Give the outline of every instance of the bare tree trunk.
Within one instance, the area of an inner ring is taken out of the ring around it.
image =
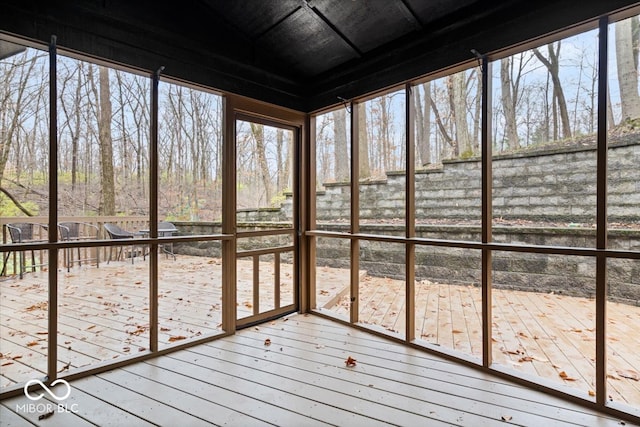
[[[251,129],[255,140],[259,166],[265,193],[266,203],[270,204],[272,199],[271,180],[266,155],[266,151],[264,137],[264,126],[260,124],[250,123]]]
[[[362,103],[356,105],[359,110],[358,121],[359,131],[358,135],[359,171],[359,179],[366,179],[371,177],[370,158],[369,160],[370,150],[370,145],[367,130],[367,123],[366,104]]]
[[[350,157],[348,151],[346,127],[346,115],[345,110],[341,108],[332,113],[334,122],[335,166],[335,178],[337,182],[344,182],[349,181],[349,159]]]
[[[285,175],[284,171],[285,167],[285,154],[283,154],[284,148],[284,131],[281,129],[276,129],[276,152],[277,174],[276,191],[279,192],[284,188]]]
[[[537,58],[544,64],[548,71],[554,86],[554,98],[560,114],[560,118],[562,126],[562,134],[565,139],[571,138],[572,135],[569,118],[565,95],[564,94],[559,76],[559,55],[561,43],[557,41],[557,46],[555,50],[554,49],[553,43],[547,45],[549,57],[548,59],[542,55],[538,49],[534,49],[533,51]],[[553,120],[557,120],[555,116]]]
[[[455,126],[455,132],[457,141],[458,155],[462,154],[469,155],[473,153],[471,145],[467,119],[466,83],[465,73],[460,72],[451,76],[451,93],[450,97],[451,101],[451,108],[453,115]]]
[[[477,90],[475,98],[475,109],[472,142],[475,152],[479,153],[481,149],[480,144],[481,117],[482,95],[482,77],[481,70],[478,66],[475,71],[475,75],[477,80]]]
[[[505,137],[508,149],[516,149],[520,147],[518,139],[516,119],[516,115],[514,97],[518,95],[511,92],[512,84],[511,77],[513,66],[512,57],[501,59],[501,70],[500,74],[501,80],[501,100],[505,122]]]
[[[291,189],[292,185],[291,178],[291,171],[294,154],[293,139],[293,135],[290,131],[285,134],[286,137],[285,148],[283,163],[284,161],[283,170],[283,178],[280,190]]]
[[[109,69],[99,65],[99,88],[100,94],[99,98],[100,112],[98,124],[99,132],[100,161],[101,165],[101,200],[99,210],[100,214],[108,216],[116,214],[115,203],[115,187],[113,157],[113,145],[111,133],[112,107],[110,96]]]
[[[456,157],[459,155],[457,143],[453,139],[448,133],[438,109],[436,104],[434,100],[430,97],[431,106],[433,110],[435,117],[437,126],[440,134],[446,143],[451,147],[453,156]],[[440,158],[444,153],[444,146],[440,153]]]
[[[72,181],[72,191],[75,191],[77,182],[77,171],[78,149],[81,127],[81,114],[80,110],[81,100],[81,91],[83,70],[83,66],[82,62],[78,62],[78,76],[75,97],[74,113],[75,117],[75,128],[72,137],[72,163],[71,167]]]
[[[618,81],[620,89],[622,117],[622,121],[635,119],[640,117],[640,97],[638,93],[638,65],[637,61],[638,39],[638,17],[627,19],[615,23],[615,43],[617,66]]]
[[[22,55],[21,60],[16,63],[11,65],[9,72],[5,73],[2,85],[6,87],[6,93],[2,94],[2,98],[0,104],[0,110],[2,114],[2,119],[0,123],[2,131],[0,135],[0,184],[1,184],[11,148],[13,142],[21,126],[20,120],[24,119],[21,115],[26,102],[25,97],[25,92],[27,88],[27,84],[31,76],[36,64],[37,57],[33,57],[28,59],[26,55]],[[12,83],[12,79],[15,71],[20,71],[20,77],[19,75],[16,89]],[[28,67],[26,67],[22,60],[28,61]]]
[[[612,129],[616,126],[615,119],[613,112],[612,104],[611,101],[610,90],[607,90],[607,110],[606,108],[607,120],[607,125],[608,129]],[[608,89],[609,84],[607,81],[607,89]]]
[[[419,164],[423,166],[429,164],[431,161],[430,138],[430,115],[431,111],[430,94],[431,82],[422,83],[422,87],[424,92],[424,103],[420,96],[420,91],[419,87],[415,87],[413,100],[414,98],[416,117],[416,145],[419,162]]]

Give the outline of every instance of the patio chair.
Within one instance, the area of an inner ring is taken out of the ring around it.
[[[58,228],[61,241],[94,240],[99,240],[99,228],[95,225],[89,223],[79,222],[63,222],[58,224]],[[69,272],[72,265],[76,262],[81,266],[83,261],[96,260],[96,266],[99,267],[100,255],[99,257],[100,252],[99,248],[95,248],[96,253],[95,257],[82,258],[81,252],[83,248],[77,247],[77,259],[73,260],[73,252],[71,248],[67,248],[65,252],[66,256],[66,261],[67,271]],[[86,255],[87,248],[84,249]]]
[[[103,226],[107,233],[110,239],[118,240],[119,239],[133,239],[140,234],[124,230],[116,224],[106,223]],[[123,251],[123,246],[119,246],[119,249],[116,256],[115,260],[119,260],[122,255]],[[134,245],[131,250],[131,259],[133,264],[136,250]],[[109,258],[107,264],[111,261],[112,257],[112,251],[114,247],[110,247],[109,254]],[[144,249],[143,251],[142,251],[144,256]]]
[[[48,241],[48,227],[45,225],[37,223],[13,223],[5,225],[7,226],[12,243],[16,244],[25,243],[42,243]],[[26,251],[22,250],[19,253],[19,276],[21,280],[26,269],[24,253]],[[31,263],[30,267],[32,272],[34,272],[36,268],[46,265],[45,263],[36,264],[35,250],[30,250],[31,254]],[[6,267],[10,252],[7,252],[4,261],[4,269]]]
[[[170,237],[178,231],[175,225],[170,222],[162,221],[158,223],[158,237]],[[167,243],[159,246],[164,253],[168,256],[172,256],[174,260],[176,260],[176,256],[173,250],[173,243]]]

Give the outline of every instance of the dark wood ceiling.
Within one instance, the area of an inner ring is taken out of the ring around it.
[[[472,58],[471,49],[489,53],[636,3],[629,0],[280,0],[184,0],[176,3],[146,0],[87,0],[42,2],[31,0],[13,0],[0,2],[0,30],[47,42],[54,33],[60,49],[69,49],[152,71],[163,65],[167,75],[304,111],[310,111],[336,103],[339,97],[350,99]]]

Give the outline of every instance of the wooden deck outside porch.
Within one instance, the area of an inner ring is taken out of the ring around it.
[[[476,370],[314,315],[296,315],[240,331],[235,335],[160,357],[71,382],[71,392],[65,404],[69,412],[54,412],[49,418],[38,420],[40,413],[26,413],[22,405],[30,403],[24,395],[0,401],[0,417],[4,426],[44,425],[57,426],[111,425],[118,426],[175,425],[187,426],[214,425],[250,426],[266,425],[289,426],[341,425],[356,426],[400,425],[407,426],[620,426],[628,423]],[[351,367],[344,363],[349,357],[356,360]],[[55,402],[47,395],[47,403]]]
[[[312,316],[296,316],[294,322],[281,320],[242,331],[236,336],[73,383],[80,402],[94,415],[80,418],[64,414],[71,421],[98,422],[104,401],[113,402],[114,420],[130,420],[141,425],[155,420],[154,404],[167,414],[161,424],[187,410],[194,423],[207,421],[249,424],[308,425],[316,423],[366,425],[379,423],[437,425],[442,420],[448,425],[493,425],[510,416],[517,425],[617,425],[616,420],[595,416],[586,410],[377,337]],[[146,350],[148,343],[148,262],[140,260],[77,267],[59,272],[59,371],[71,370]],[[590,299],[540,293],[494,290],[494,360],[517,370],[582,390],[586,394],[593,389],[594,349]],[[187,338],[220,332],[221,264],[217,259],[179,255],[176,261],[162,257],[159,262],[160,344],[164,347]],[[47,272],[39,272],[0,282],[0,371],[3,387],[43,375],[46,370]],[[480,352],[480,294],[478,288],[422,282],[416,286],[416,338],[477,357]],[[611,303],[609,307],[609,393],[614,401],[640,406],[639,345],[640,307]],[[360,323],[397,335],[404,330],[404,282],[370,277],[363,272],[360,288]],[[349,303],[340,284],[348,283],[348,270],[318,268],[318,305],[322,311],[346,317]],[[252,261],[238,260],[238,310],[241,316],[252,313]],[[283,305],[293,300],[291,274],[283,264],[280,293]],[[259,264],[266,290],[272,288],[271,263]],[[2,420],[16,419],[7,413],[21,399],[4,400]],[[430,371],[434,368],[455,391],[442,390]],[[263,292],[260,302],[262,308],[273,306],[273,292]],[[526,406],[510,406],[509,397],[523,395]],[[183,398],[192,403],[207,401],[201,411],[182,405]],[[232,396],[253,393],[252,386],[265,393],[235,401]],[[349,355],[357,359],[356,369],[345,369],[344,361]],[[402,408],[403,417],[395,417],[392,408]],[[200,376],[211,370],[212,380],[203,380]],[[466,403],[450,405],[452,396]],[[576,422],[586,416],[590,424]],[[346,376],[359,374],[355,382]],[[407,409],[418,403],[421,409]]]

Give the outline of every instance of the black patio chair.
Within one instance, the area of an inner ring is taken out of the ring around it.
[[[79,222],[63,222],[58,224],[58,228],[61,241],[94,240],[99,240],[99,228],[95,225],[89,223]],[[69,272],[72,265],[76,262],[81,266],[83,261],[96,260],[96,266],[99,267],[100,257],[100,252],[99,248],[95,248],[96,253],[95,257],[82,257],[81,252],[83,248],[77,247],[77,259],[73,260],[73,252],[71,248],[67,248],[65,252],[66,256],[66,261],[67,271]],[[85,247],[85,255],[87,250]]]
[[[174,224],[170,222],[162,221],[158,223],[158,237],[170,237],[174,235],[178,231]],[[173,243],[166,243],[159,246],[161,250],[165,253],[167,257],[172,256],[175,262],[176,256],[173,250]]]
[[[46,225],[37,223],[12,223],[6,225],[11,239],[11,242],[15,244],[26,243],[42,243],[48,241],[48,228]],[[19,276],[21,280],[26,269],[26,264],[24,254],[25,250],[21,250],[19,253]],[[36,265],[35,250],[30,250],[31,254],[31,264],[29,267],[33,273],[37,267],[41,267],[47,264],[41,262]],[[6,267],[10,252],[7,252],[4,261],[4,269]]]
[[[110,239],[118,240],[127,239],[132,239],[141,234],[124,230],[116,224],[106,223],[103,226],[107,233]],[[119,246],[119,250],[115,259],[115,260],[119,260],[122,255],[123,251],[123,246]],[[131,259],[133,264],[136,250],[135,251],[135,246],[132,246],[131,253]],[[109,258],[107,264],[111,261],[112,257],[112,251],[114,247],[112,246],[109,251]],[[144,248],[142,251],[144,256]]]

